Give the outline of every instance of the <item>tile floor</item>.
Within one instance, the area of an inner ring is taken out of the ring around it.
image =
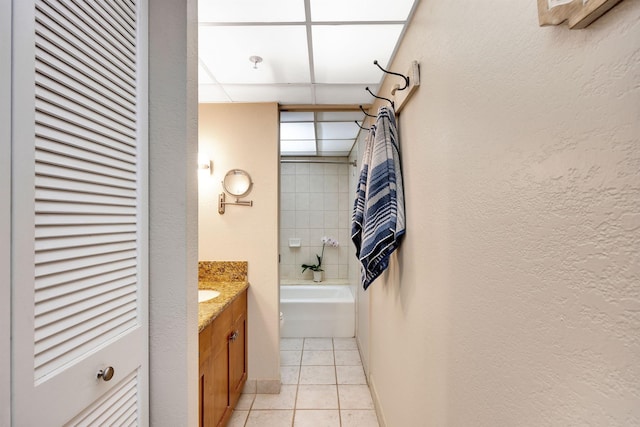
[[[367,385],[359,353],[354,338],[282,338],[281,343],[281,378],[282,384],[280,394],[242,394],[228,427],[379,427],[370,392]]]

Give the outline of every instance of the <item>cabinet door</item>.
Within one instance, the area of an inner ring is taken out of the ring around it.
[[[212,362],[211,354],[212,350],[212,333],[213,327],[210,325],[199,334],[199,426],[204,427],[215,426],[212,419],[213,403]]]
[[[233,307],[234,320],[232,328],[232,338],[229,342],[229,403],[232,408],[236,405],[247,377],[246,366],[247,366],[246,353],[246,347],[247,299],[245,290],[234,303]]]
[[[228,392],[229,378],[228,365],[229,361],[228,344],[229,331],[231,327],[232,320],[231,311],[227,309],[220,314],[212,324],[213,328],[211,362],[210,361],[212,383],[211,396],[212,402],[211,411],[212,426],[220,426],[225,424],[230,414]]]

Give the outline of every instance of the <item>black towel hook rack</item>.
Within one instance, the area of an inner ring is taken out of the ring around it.
[[[400,77],[404,79],[405,84],[402,88],[398,87],[397,90],[404,90],[409,86],[410,80],[409,82],[409,77],[402,74],[386,70],[382,67],[381,67],[376,59],[372,62],[381,70],[385,73],[395,75]]]
[[[365,114],[365,116],[373,118],[376,118],[377,116],[369,114],[365,111],[362,105],[359,105],[360,110]]]
[[[369,131],[370,129],[371,128],[364,127],[359,124],[358,121],[354,121],[354,122],[357,126],[363,130]]]
[[[365,87],[366,91],[368,92],[375,98],[388,101],[391,104],[392,108],[395,108],[394,102],[388,98],[380,97],[374,94],[369,88],[370,87]]]

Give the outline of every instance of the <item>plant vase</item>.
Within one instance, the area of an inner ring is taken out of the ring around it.
[[[313,271],[313,281],[316,282],[321,282],[322,280],[322,271]]]

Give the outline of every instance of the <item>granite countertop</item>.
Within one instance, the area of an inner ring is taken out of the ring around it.
[[[198,320],[199,332],[203,330],[243,291],[248,288],[249,284],[246,280],[225,281],[205,280],[199,280],[199,289],[212,289],[220,292],[219,296],[210,300],[200,303],[198,308],[199,316]]]

